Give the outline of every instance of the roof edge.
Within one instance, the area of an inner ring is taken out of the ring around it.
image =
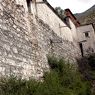
[[[67,27],[71,29],[68,25],[64,20],[64,19],[61,18],[55,10],[50,4],[47,0],[43,0],[43,1],[54,13],[58,16],[61,21],[67,25]]]

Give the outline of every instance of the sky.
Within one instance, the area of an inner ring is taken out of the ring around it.
[[[59,7],[59,6],[63,9],[69,8],[73,13],[80,13],[85,11],[94,5],[95,5],[95,0],[47,0],[55,9],[55,7]]]

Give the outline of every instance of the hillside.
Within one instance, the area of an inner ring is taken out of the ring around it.
[[[84,24],[95,23],[95,6],[94,4],[91,8],[82,13],[79,13],[75,14],[76,18],[80,21],[81,24]]]

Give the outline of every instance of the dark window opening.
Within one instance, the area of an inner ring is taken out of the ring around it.
[[[82,58],[84,54],[83,53],[83,47],[82,43],[79,43],[79,45],[81,52]]]
[[[89,37],[89,33],[87,31],[85,34],[85,37]]]
[[[27,1],[27,5],[29,13],[31,13],[31,1],[33,0],[25,0]]]

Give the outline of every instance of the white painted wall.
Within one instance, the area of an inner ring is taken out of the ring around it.
[[[78,41],[80,42],[86,40],[86,42],[83,42],[83,46],[84,54],[87,54],[87,50],[89,50],[89,47],[93,48],[95,53],[95,34],[94,29],[92,25],[93,24],[88,24],[90,25],[81,26],[77,28]],[[88,31],[89,31],[89,37],[85,37],[85,32]]]
[[[75,25],[70,18],[69,21],[72,33],[73,39],[73,41],[78,42],[77,33],[77,29]]]
[[[43,0],[36,0],[36,2],[43,2]]]
[[[71,41],[73,41],[71,29],[68,27],[67,26],[53,11],[45,4],[37,4],[37,16],[41,19],[46,23],[49,25],[50,25],[51,29],[59,36],[66,40]],[[63,28],[58,28],[61,26]]]

